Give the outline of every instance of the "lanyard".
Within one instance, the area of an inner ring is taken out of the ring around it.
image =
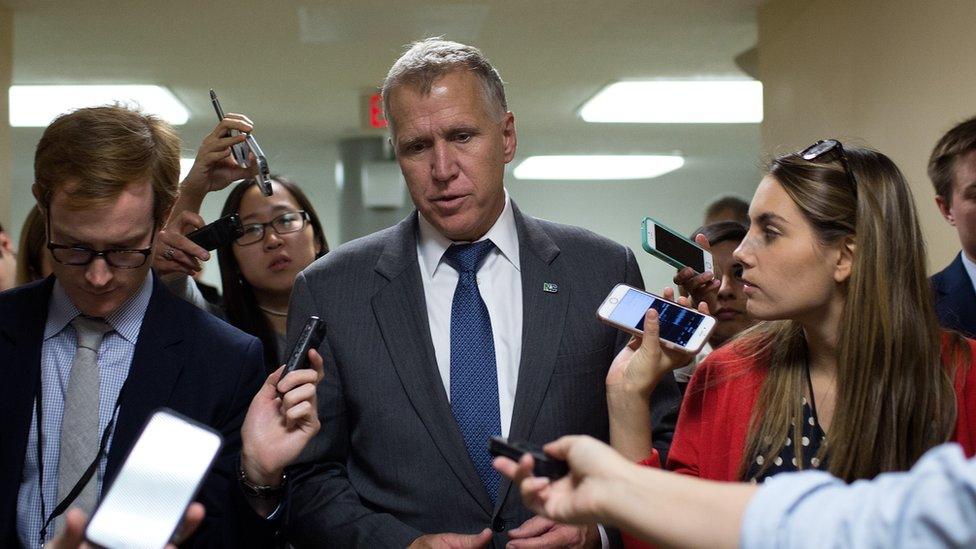
[[[43,443],[42,427],[43,423],[42,407],[43,383],[41,368],[38,368],[38,384],[35,407],[37,422],[37,460],[39,493],[41,505],[41,514],[43,522],[39,535],[41,545],[44,545],[48,527],[53,519],[62,514],[77,497],[97,470],[99,462],[105,451],[117,417],[126,383],[124,383],[114,404],[112,415],[101,436],[99,447],[95,457],[82,475],[69,492],[55,507],[47,517],[43,483],[44,476]]]

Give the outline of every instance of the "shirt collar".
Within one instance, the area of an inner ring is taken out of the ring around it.
[[[520,271],[519,247],[517,230],[510,198],[506,188],[505,193],[505,205],[502,213],[490,229],[479,241],[490,239],[499,251],[516,269]],[[441,234],[418,211],[419,229],[418,246],[427,276],[432,278],[445,252],[454,242]]]
[[[141,325],[151,297],[153,288],[153,278],[152,274],[148,274],[137,292],[125,302],[115,311],[104,319],[119,335],[132,344],[136,343]],[[76,317],[81,313],[70,299],[59,281],[55,280],[43,337],[46,340],[58,334]]]
[[[976,262],[969,258],[965,251],[962,251],[960,255],[961,255],[962,261],[966,271],[968,274],[972,284],[976,289]]]

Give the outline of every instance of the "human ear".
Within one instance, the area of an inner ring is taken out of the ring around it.
[[[940,212],[942,215],[950,225],[955,226],[954,216],[951,209],[951,205],[945,197],[937,195],[935,198],[935,200]]]
[[[834,272],[834,277],[836,282],[841,283],[847,281],[851,275],[856,248],[855,240],[853,235],[848,235],[842,239],[838,245],[838,254]]]

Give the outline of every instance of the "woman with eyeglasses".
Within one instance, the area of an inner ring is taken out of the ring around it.
[[[272,176],[273,196],[265,197],[254,180],[250,179],[236,185],[226,200],[220,216],[238,213],[244,229],[243,235],[229,245],[217,250],[223,290],[223,307],[229,322],[262,340],[269,367],[284,363],[286,322],[289,298],[294,280],[299,272],[328,251],[328,245],[319,220],[310,201],[296,184],[280,176]]]
[[[976,343],[939,328],[926,275],[925,247],[909,185],[890,158],[868,149],[846,149],[833,140],[773,160],[750,205],[751,226],[733,256],[741,266],[748,316],[763,321],[714,352],[696,370],[685,395],[666,468],[705,479],[760,482],[780,472],[819,468],[849,482],[889,471],[907,470],[926,450],[946,441],[959,441],[968,457],[976,453]],[[612,445],[627,457],[655,467],[661,464],[652,448],[648,398],[658,381],[688,359],[658,346],[656,314],[650,310],[644,322],[649,328],[642,341],[635,338],[614,360],[607,379]],[[684,281],[693,295],[710,284],[705,275]]]
[[[171,288],[192,302],[221,316],[236,327],[259,338],[263,344],[268,371],[272,372],[284,361],[286,322],[289,298],[294,280],[298,273],[329,250],[322,226],[310,201],[296,184],[280,176],[272,176],[272,196],[264,196],[255,180],[250,178],[253,170],[239,168],[231,157],[230,146],[243,140],[243,136],[228,136],[228,130],[251,131],[252,125],[245,116],[228,114],[203,141],[193,167],[182,184],[181,193],[166,228],[160,232],[160,245],[153,265],[159,272],[168,274],[167,281]],[[247,177],[233,188],[225,201],[221,216],[237,213],[244,228],[243,234],[231,243],[217,250],[223,290],[222,307],[215,309],[204,300],[188,276],[201,269],[200,262],[210,259],[210,254],[184,236],[206,223],[197,213],[206,193],[226,188],[231,182]]]

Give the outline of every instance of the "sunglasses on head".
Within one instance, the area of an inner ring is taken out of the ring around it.
[[[857,183],[853,173],[850,167],[842,143],[834,139],[826,139],[824,140],[819,140],[808,147],[797,153],[803,159],[811,162],[839,160],[847,176],[852,190],[856,199],[857,195]]]

